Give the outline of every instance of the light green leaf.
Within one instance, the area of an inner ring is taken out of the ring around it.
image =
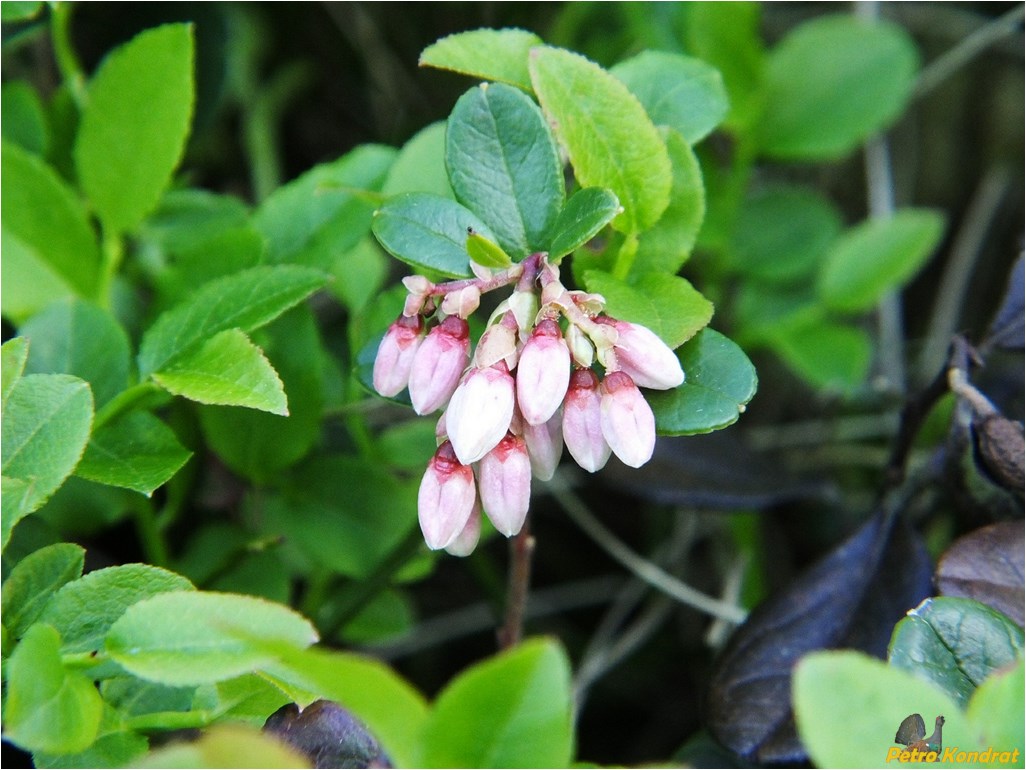
[[[6,675],[7,696],[4,714],[4,737],[25,750],[58,753],[71,753],[85,750],[96,738],[102,713],[102,701],[92,682],[80,673],[64,670],[59,653],[61,638],[53,628],[42,624],[35,624],[29,629],[7,662]]]
[[[187,24],[168,24],[141,33],[108,55],[92,78],[74,149],[74,157],[79,180],[106,228],[116,232],[130,231],[156,206],[182,156],[190,129],[194,97],[193,59],[194,55],[193,28]]]
[[[323,285],[325,277],[321,272],[300,266],[279,265],[257,267],[207,283],[176,307],[162,314],[143,336],[138,359],[141,378],[172,365],[175,360],[222,331],[237,328],[244,332],[250,332],[264,325],[304,299]]]
[[[355,246],[367,233],[380,198],[376,193],[380,190],[396,154],[394,149],[378,145],[364,145],[353,150],[335,161],[317,166],[291,182],[279,188],[263,202],[254,215],[253,223],[268,242],[267,260],[273,263],[287,262],[325,269],[329,267],[334,256]]]
[[[510,85],[486,83],[469,90],[460,97],[448,119],[446,137],[446,163],[452,187],[459,201],[491,226],[496,242],[517,261],[547,245],[548,235],[565,199],[562,167],[556,145],[542,112],[526,94]]]
[[[839,324],[823,319],[818,308],[812,308],[811,312],[800,311],[790,319],[782,322],[767,333],[766,340],[770,347],[787,363],[789,367],[814,387],[821,389],[848,392],[855,390],[867,378],[872,356],[872,341],[861,328]]]
[[[7,22],[13,22],[24,21],[30,19],[38,13],[43,6],[43,2],[31,0],[6,0],[0,7],[0,20]]]
[[[419,65],[455,71],[483,79],[504,82],[530,92],[531,80],[527,63],[529,50],[543,42],[538,36],[524,29],[482,29],[454,34],[441,39],[424,50],[419,58]]]
[[[849,230],[836,240],[828,252],[817,282],[817,290],[826,307],[842,312],[860,312],[872,308],[883,294],[906,283],[920,269],[936,248],[943,233],[944,219],[938,212],[921,209],[903,209],[886,219],[871,219]]]
[[[936,597],[925,601],[897,624],[889,646],[888,658],[890,663],[934,684],[945,692],[964,709],[976,688],[995,671],[1010,665],[1023,656],[1023,630],[1004,615],[974,600],[952,597]]]
[[[685,383],[673,390],[646,393],[647,398],[655,415],[657,431],[662,435],[690,435],[713,432],[736,422],[746,405],[755,395],[758,385],[758,378],[754,367],[743,351],[727,337],[706,327],[677,351],[685,376]]]
[[[5,406],[9,395],[14,385],[23,374],[29,351],[28,340],[20,336],[7,340],[0,348],[0,381],[2,385],[0,389],[0,409]]]
[[[672,178],[670,161],[662,138],[636,97],[617,79],[594,63],[575,53],[550,46],[532,49],[529,60],[532,82],[546,116],[554,124],[561,143],[565,146],[578,181],[584,187],[594,186],[610,188],[625,209],[612,223],[615,228],[627,233],[643,232],[658,220],[668,205]]]
[[[966,713],[982,739],[980,744],[992,746],[1001,751],[1019,750],[1020,760],[1026,753],[1026,737],[1021,716],[1024,712],[1024,660],[1020,657],[1016,664],[991,676],[978,687],[971,699]],[[997,759],[1002,763],[1011,765],[1011,756]]]
[[[886,21],[871,22],[849,15],[839,14],[812,19],[793,30],[772,51],[767,61],[764,112],[758,127],[758,140],[763,153],[782,159],[822,160],[842,157],[873,133],[888,126],[901,114],[911,93],[918,67],[918,55],[913,42],[901,27]]]
[[[391,261],[377,244],[373,237],[368,235],[353,248],[337,257],[329,269],[333,279],[326,288],[348,309],[355,314],[361,312],[375,296],[379,294],[389,275]]]
[[[214,691],[216,699],[213,708],[221,720],[244,721],[256,727],[261,727],[270,715],[291,701],[282,690],[258,674],[247,674],[240,677],[220,682],[205,687]]]
[[[572,708],[570,692],[570,666],[565,653],[556,641],[536,638],[472,667],[453,680],[439,696],[423,730],[423,767],[569,767],[573,749]]]
[[[381,190],[382,194],[389,197],[408,192],[424,192],[454,199],[445,164],[445,144],[446,122],[438,121],[423,128],[403,145],[390,168]]]
[[[198,348],[176,359],[174,363],[153,374],[153,379],[169,392],[201,403],[248,407],[281,415],[288,415],[287,401],[282,382],[262,351],[240,329],[228,329],[215,334]]]
[[[476,232],[472,232],[468,235],[465,246],[469,256],[476,264],[490,268],[504,269],[513,266],[513,261],[507,253],[498,245]]]
[[[85,452],[75,472],[76,476],[100,483],[134,490],[148,496],[170,479],[193,454],[181,445],[173,431],[164,423],[149,412],[133,411],[100,427],[91,436]]]
[[[130,347],[127,334],[110,312],[77,298],[68,298],[54,303],[32,317],[19,329],[19,333],[31,342],[30,355],[25,369],[26,373],[71,374],[89,382],[97,409],[127,387],[130,367]]]
[[[468,228],[492,240],[497,240],[491,230],[474,214],[456,201],[426,193],[406,193],[389,199],[374,215],[373,233],[384,248],[394,256],[419,270],[432,270],[450,277],[466,277],[470,275],[469,260],[465,245]]]
[[[33,482],[2,476],[0,490],[0,524],[2,524],[2,540],[0,546],[6,548],[13,529],[16,524],[33,510],[32,504]]]
[[[20,510],[22,516],[37,509],[69,476],[80,459],[88,438],[93,416],[93,403],[88,384],[76,377],[56,374],[23,375],[13,386],[2,416],[2,472],[5,477],[21,480],[31,487]],[[13,528],[13,522],[4,521],[3,544],[9,536],[8,523]]]
[[[45,156],[48,143],[48,127],[45,109],[37,91],[26,81],[11,81],[3,84],[0,90],[0,112],[3,118],[1,127],[3,139],[18,145],[34,155]]]
[[[245,227],[249,219],[249,210],[243,201],[233,196],[217,194],[206,190],[191,188],[169,190],[163,195],[157,208],[140,226],[140,235],[144,238],[153,241],[164,251],[176,254],[193,250],[225,230]]]
[[[307,757],[284,743],[252,727],[230,724],[221,724],[208,729],[196,741],[170,743],[132,762],[132,766],[139,768],[233,768],[244,767],[277,768],[299,768],[312,766]]]
[[[4,254],[0,264],[0,306],[4,317],[18,324],[56,299],[75,295],[75,291],[61,275],[40,255],[10,232],[5,225],[0,225],[0,250]]]
[[[17,564],[3,584],[2,597],[2,613],[4,626],[14,639],[20,639],[32,624],[36,622],[46,605],[61,586],[80,577],[84,563],[85,550],[77,545],[69,543],[58,543],[41,548],[28,555]]]
[[[700,59],[662,51],[646,51],[614,66],[610,72],[622,81],[641,102],[654,124],[667,126],[679,132],[689,144],[695,144],[709,134],[724,118],[728,109],[727,95],[720,72]]]
[[[681,277],[659,273],[645,274],[632,286],[606,273],[589,270],[584,276],[588,291],[601,294],[606,299],[606,311],[610,316],[646,326],[658,335],[670,348],[676,348],[706,326],[712,318],[713,305]]]
[[[208,592],[178,591],[158,595],[132,605],[111,628],[106,639],[106,648],[112,658],[128,671],[143,678],[172,685],[199,685],[232,678],[267,665],[274,658],[242,636],[305,647],[317,641],[317,633],[309,622],[285,606],[246,596]]]
[[[100,735],[95,742],[84,751],[70,754],[49,754],[45,752],[34,752],[33,763],[36,768],[110,768],[134,766],[133,761],[146,752],[149,744],[146,738],[138,733],[121,730]]]
[[[592,239],[617,215],[621,212],[621,207],[615,194],[608,189],[596,187],[587,187],[577,191],[566,201],[551,230],[551,239],[548,249],[550,260],[554,261],[572,252]]]
[[[99,251],[95,235],[80,200],[54,170],[40,159],[17,146],[4,141],[0,161],[0,184],[5,193],[0,201],[0,214],[5,232],[15,240],[31,259],[45,266],[54,279],[64,284],[80,296],[91,297],[96,291],[99,269]],[[33,276],[16,272],[4,274],[5,281],[17,277],[18,283],[6,288],[12,294],[22,289],[22,283],[30,289]],[[4,243],[5,263],[9,254]],[[9,309],[5,303],[3,312],[8,313]],[[29,311],[43,306],[41,302]]]

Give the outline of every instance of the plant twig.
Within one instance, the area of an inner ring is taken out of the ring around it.
[[[510,562],[505,616],[504,621],[497,634],[500,649],[509,649],[519,643],[523,633],[523,623],[526,611],[529,590],[532,554],[535,546],[535,540],[529,530],[529,517],[520,532],[509,541]]]

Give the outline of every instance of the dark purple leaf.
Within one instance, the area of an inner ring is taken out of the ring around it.
[[[749,761],[774,764],[804,762],[808,757],[796,734],[791,701],[791,672],[800,657],[817,649],[853,648],[883,658],[894,626],[906,612],[931,593],[930,562],[919,536],[901,519],[890,519],[880,512],[780,594],[761,604],[735,633],[717,665],[711,681],[708,708],[710,731],[721,743]]]
[[[1010,272],[1009,281],[1002,303],[991,324],[987,339],[987,345],[1011,350],[1024,350],[1024,295],[1024,259],[1021,255]]]
[[[1001,522],[980,528],[956,540],[943,555],[936,573],[936,584],[942,595],[975,599],[1006,615],[1020,626],[1024,623],[1024,544],[1026,538],[1023,520]]]
[[[287,704],[270,716],[265,723],[264,730],[278,736],[287,743],[309,757],[315,768],[386,768],[391,766],[374,737],[369,734],[365,726],[344,708],[331,701],[318,700],[301,710],[294,704]]]
[[[989,414],[973,420],[974,456],[981,468],[992,481],[1021,498],[1026,480],[1026,469],[1024,469],[1024,457],[1026,450],[1022,425],[999,414]]]

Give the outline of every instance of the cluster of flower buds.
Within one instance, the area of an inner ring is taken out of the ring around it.
[[[546,481],[553,476],[565,446],[576,462],[589,473],[601,469],[613,453],[628,466],[639,467],[651,459],[656,437],[654,416],[639,388],[668,389],[681,385],[685,376],[673,351],[647,327],[605,316],[602,296],[566,289],[559,280],[559,270],[541,252],[504,271],[492,272],[474,265],[476,278],[433,284],[421,275],[403,280],[409,292],[403,313],[389,328],[379,347],[373,371],[373,386],[383,396],[394,397],[406,389],[416,413],[424,415],[443,409],[436,430],[439,446],[424,475],[418,495],[419,521],[428,546],[462,556],[472,552],[479,538],[482,510],[499,532],[511,537],[521,531],[529,508],[532,475]],[[483,292],[515,284],[514,291],[494,312],[472,353],[467,318],[477,309]]]

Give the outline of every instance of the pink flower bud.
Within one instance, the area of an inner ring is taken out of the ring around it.
[[[459,534],[445,549],[449,554],[460,557],[464,557],[470,555],[476,547],[480,537],[481,525],[481,509],[479,501],[475,499],[474,505],[467,523]]]
[[[562,410],[558,409],[554,415],[546,422],[535,426],[524,423],[523,428],[523,434],[527,447],[533,475],[544,481],[550,480],[553,476],[561,458],[563,447],[562,422]]]
[[[485,512],[498,531],[509,537],[518,533],[524,525],[530,502],[531,465],[524,439],[507,432],[505,437],[481,459],[478,465],[478,477],[480,498]]]
[[[427,544],[433,550],[448,547],[460,536],[471,516],[476,497],[475,483],[471,468],[460,463],[454,454],[451,444],[447,441],[440,446],[430,461],[420,486],[418,496],[418,519]]]
[[[373,384],[376,391],[384,397],[393,397],[399,394],[408,384],[414,359],[423,339],[422,333],[423,323],[420,316],[409,317],[402,314],[388,329],[379,346],[373,369]]]
[[[596,320],[613,326],[618,333],[614,348],[619,369],[629,375],[638,387],[665,390],[675,388],[683,383],[685,376],[678,358],[669,347],[653,332],[645,326],[613,319],[602,318]]]
[[[538,425],[547,422],[556,411],[566,395],[570,374],[570,353],[556,321],[545,319],[538,324],[525,344],[519,359],[516,378],[517,401],[525,422],[531,425]]]
[[[653,412],[630,376],[621,371],[607,373],[601,387],[601,425],[602,433],[612,450],[626,465],[637,468],[643,465],[651,458],[655,444],[655,422]]]
[[[508,367],[516,362],[516,331],[500,321],[488,327],[479,340],[474,355],[474,365],[480,368],[486,368],[492,366],[500,361],[505,361]]]
[[[456,315],[463,319],[467,318],[476,311],[480,304],[481,292],[479,287],[472,285],[446,295],[441,304],[441,311],[449,315]]]
[[[563,438],[567,448],[574,459],[582,468],[590,472],[595,472],[605,465],[612,450],[603,435],[601,421],[601,397],[598,379],[591,369],[580,369],[575,371],[571,377],[563,409],[562,428]]]
[[[463,379],[453,394],[446,411],[446,429],[456,455],[461,462],[468,465],[479,460],[504,437],[511,423],[514,405],[514,383],[504,363],[500,362],[493,367],[472,369]]]
[[[409,378],[410,397],[415,411],[421,415],[430,413],[444,405],[456,388],[468,358],[469,348],[469,328],[466,321],[456,316],[449,316],[429,333],[414,357]]]

